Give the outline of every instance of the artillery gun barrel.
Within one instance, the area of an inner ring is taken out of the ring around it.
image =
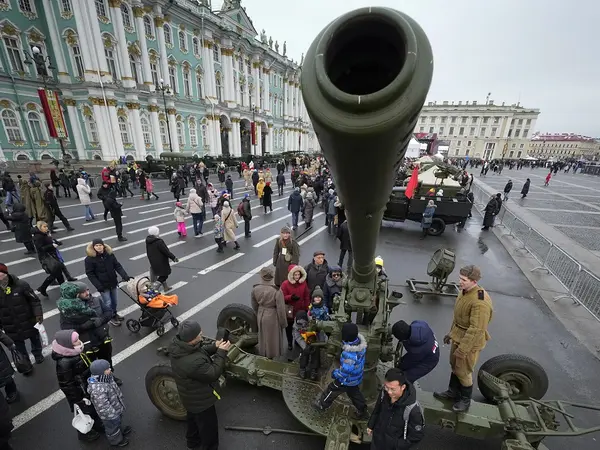
[[[304,102],[324,154],[331,168],[337,192],[345,208],[354,256],[352,279],[359,283],[370,284],[375,278],[374,260],[380,224],[399,164],[405,153],[430,86],[433,70],[433,58],[430,44],[422,28],[411,18],[393,9],[380,7],[367,7],[350,12],[333,21],[318,35],[309,48],[302,69],[301,83]],[[368,186],[362,182],[368,178]]]

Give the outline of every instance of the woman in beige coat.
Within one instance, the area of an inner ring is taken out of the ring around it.
[[[261,283],[254,285],[251,295],[251,300],[252,306],[257,315],[258,333],[258,346],[260,355],[271,359],[279,357],[283,354],[283,344],[282,331],[287,325],[287,320],[284,299],[282,292],[275,286],[273,280],[274,278],[273,269],[265,267],[260,270]]]
[[[228,242],[235,242],[234,250],[239,250],[240,248],[239,244],[236,239],[235,230],[238,226],[238,223],[236,217],[236,213],[231,209],[229,201],[224,201],[221,213],[221,217],[223,222],[224,232],[224,237],[225,247]]]

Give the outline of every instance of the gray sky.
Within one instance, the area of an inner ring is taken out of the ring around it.
[[[429,36],[434,53],[434,76],[429,99],[440,101],[476,100],[482,103],[489,91],[497,104],[521,102],[523,106],[539,108],[541,112],[537,125],[540,132],[571,132],[600,138],[600,0],[485,0],[407,0],[401,1],[383,0],[241,0],[259,33],[262,28],[282,45],[283,41],[287,41],[288,56],[298,61],[319,31],[329,22],[345,12],[364,6],[390,6],[405,12],[419,22]],[[213,0],[213,9],[221,8],[222,0]]]

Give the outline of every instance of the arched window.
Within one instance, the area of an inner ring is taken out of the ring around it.
[[[99,16],[107,17],[106,5],[104,0],[95,0],[95,6],[98,17]]]
[[[123,144],[128,144],[130,143],[130,139],[129,128],[127,120],[125,117],[119,117],[118,120],[118,124]]]
[[[176,126],[177,136],[180,149],[181,148],[185,146],[185,142],[184,127],[183,121],[180,120],[176,122]]]
[[[128,28],[132,28],[132,23],[131,16],[129,8],[126,4],[122,3],[121,6],[121,10],[123,23],[124,27]]]
[[[28,112],[28,121],[29,125],[33,138],[34,142],[39,142],[45,140],[45,136],[42,127],[42,123],[39,115],[35,112]]]
[[[115,41],[108,35],[103,35],[103,39],[105,43],[104,50],[109,72],[112,75],[113,79],[118,79],[117,62]]]
[[[5,47],[7,51],[11,67],[14,72],[24,72],[25,70],[23,61],[21,41],[18,37],[6,36],[3,39]]]
[[[217,97],[219,102],[223,102],[223,92],[222,77],[220,72],[216,72],[215,77],[216,85]]]
[[[245,106],[245,84],[242,80],[240,83],[240,90],[241,106]]]
[[[141,117],[141,119],[140,119],[143,136],[145,146],[148,147],[152,146],[152,138],[150,130],[149,122],[148,121],[145,117]]]
[[[159,83],[159,79],[161,78],[159,75],[159,65],[158,67],[159,56],[154,51],[150,51],[149,53],[150,67],[152,79],[154,85],[158,85]]]
[[[72,8],[71,1],[69,0],[61,0],[61,11],[64,13],[72,13]]]
[[[129,56],[132,75],[133,79],[139,84],[140,84],[144,83],[141,77],[141,70],[139,70],[139,61],[138,59],[135,55],[131,54]]]
[[[16,113],[11,110],[5,109],[2,113],[2,120],[6,135],[8,138],[9,142],[22,141],[24,140],[21,131],[17,118]]]
[[[186,65],[183,68],[183,72],[184,92],[185,96],[191,97],[192,93],[191,78],[190,67]]]
[[[214,62],[219,62],[220,60],[220,51],[219,47],[215,44],[213,47],[213,54]]]
[[[184,31],[179,31],[178,35],[179,39],[179,46],[182,51],[187,52],[187,39],[186,35]]]
[[[168,146],[168,145],[167,125],[165,120],[160,120],[159,125],[159,129],[163,146]]]
[[[28,161],[29,159],[28,155],[24,154],[19,154],[16,158],[17,161]]]
[[[143,19],[144,24],[144,28],[146,36],[152,38],[154,37],[154,34],[152,22],[151,18],[147,15],[145,15]]]
[[[200,56],[201,52],[200,51],[200,47],[199,40],[197,37],[193,37],[193,51],[196,56]]]
[[[164,35],[165,39],[165,43],[168,45],[173,45],[172,34],[171,29],[169,25],[165,23],[163,26]]]
[[[99,141],[98,136],[98,131],[96,122],[93,116],[85,116],[85,120],[86,130],[88,136],[88,140],[91,142],[97,143]]]
[[[238,64],[238,69],[240,73],[243,73],[244,69],[244,58],[242,54],[239,55]]]
[[[198,143],[197,136],[197,125],[195,119],[191,119],[189,122],[189,127],[190,143],[191,147],[197,147]]]
[[[176,67],[172,65],[169,65],[169,85],[174,94],[178,92],[177,85],[177,78]]]
[[[196,76],[197,90],[198,94],[198,98],[201,99],[203,98],[203,90],[204,92],[203,85],[203,78],[201,73],[197,73]]]
[[[207,125],[203,124],[202,127],[202,145],[204,148],[208,147],[208,129]]]
[[[71,46],[71,51],[76,72],[78,78],[84,78],[84,66],[82,53],[79,44]]]

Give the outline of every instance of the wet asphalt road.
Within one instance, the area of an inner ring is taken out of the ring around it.
[[[457,252],[457,266],[469,263],[480,264],[484,277],[482,284],[491,294],[496,308],[490,330],[492,337],[480,361],[502,353],[520,353],[537,359],[549,373],[551,383],[548,397],[589,403],[600,402],[600,390],[597,383],[600,362],[588,353],[553,316],[493,234],[480,233],[480,217],[476,215],[463,233],[457,235],[450,226],[443,236],[419,241],[417,224],[401,224],[382,229],[378,250],[383,259],[392,284],[403,285],[407,278],[425,279],[426,266],[436,248],[447,247]],[[175,266],[170,281],[175,287],[181,303],[173,312],[199,320],[207,335],[215,335],[218,311],[231,302],[250,304],[250,288],[258,280],[256,276],[240,283],[238,279],[272,258],[272,242],[282,225],[290,221],[287,211],[287,200],[274,197],[274,213],[263,216],[261,208],[255,208],[254,231],[251,239],[240,238],[240,256],[205,274],[197,273],[236,255],[230,247],[223,256],[213,252],[212,223],[205,224],[205,238],[194,239],[190,230],[185,244],[173,245],[180,242],[175,233],[163,236],[178,258],[195,255]],[[127,407],[124,420],[134,428],[129,449],[185,449],[185,425],[162,417],[149,401],[144,384],[145,371],[157,362],[166,360],[155,351],[173,338],[173,331],[160,338],[145,328],[136,336],[123,327],[112,329],[116,374],[124,380],[123,390]],[[19,428],[13,432],[13,445],[16,450],[39,448],[50,450],[107,449],[104,439],[81,446],[70,424],[71,416],[66,402],[59,400],[53,362],[48,358],[29,378],[15,375],[22,399],[10,407]],[[111,229],[99,231],[112,225],[101,220],[102,206],[92,205],[99,220],[85,227],[80,206],[66,207],[76,202],[60,200],[67,218],[80,217],[71,224],[77,229],[69,234],[58,232],[56,236],[64,241],[63,254],[67,262],[84,257],[84,247],[95,237],[113,237],[107,243],[114,246],[116,256],[132,277],[148,270],[144,252],[145,230],[148,226],[169,222],[160,226],[162,234],[175,231],[172,196],[163,182],[156,187],[160,200],[141,203],[138,197],[125,200],[123,220],[129,241],[117,244]],[[279,393],[230,381],[218,406],[222,449],[319,449],[325,444],[322,438],[224,431],[224,425],[251,426],[303,430],[287,410]],[[451,299],[425,299],[417,303],[406,294],[406,304],[395,308],[393,319],[426,319],[439,336],[443,336],[450,325],[453,304]],[[471,440],[428,426],[425,440],[417,448],[423,450],[476,450],[500,449],[500,442]],[[41,284],[42,274],[30,274],[41,269],[35,260],[22,261],[24,249],[13,242],[6,242],[11,236],[7,233],[0,233],[0,260],[8,265],[12,273],[22,276],[35,288]],[[307,264],[316,249],[325,249],[329,262],[336,262],[340,245],[321,229],[325,220],[322,215],[315,219],[313,229],[303,237],[301,264]],[[598,450],[600,435],[571,439],[550,439],[545,442],[551,450],[571,449]],[[420,383],[425,390],[445,388],[449,376],[448,349],[443,347],[441,365]],[[588,427],[600,422],[600,416],[588,413],[578,416],[580,425]],[[137,311],[126,296],[120,292],[119,308],[134,316]],[[55,288],[43,302],[46,313],[56,307],[58,292]],[[58,315],[53,315],[44,322],[50,336],[59,328]],[[84,275],[83,261],[68,265],[74,275]],[[237,200],[243,191],[236,181]]]

